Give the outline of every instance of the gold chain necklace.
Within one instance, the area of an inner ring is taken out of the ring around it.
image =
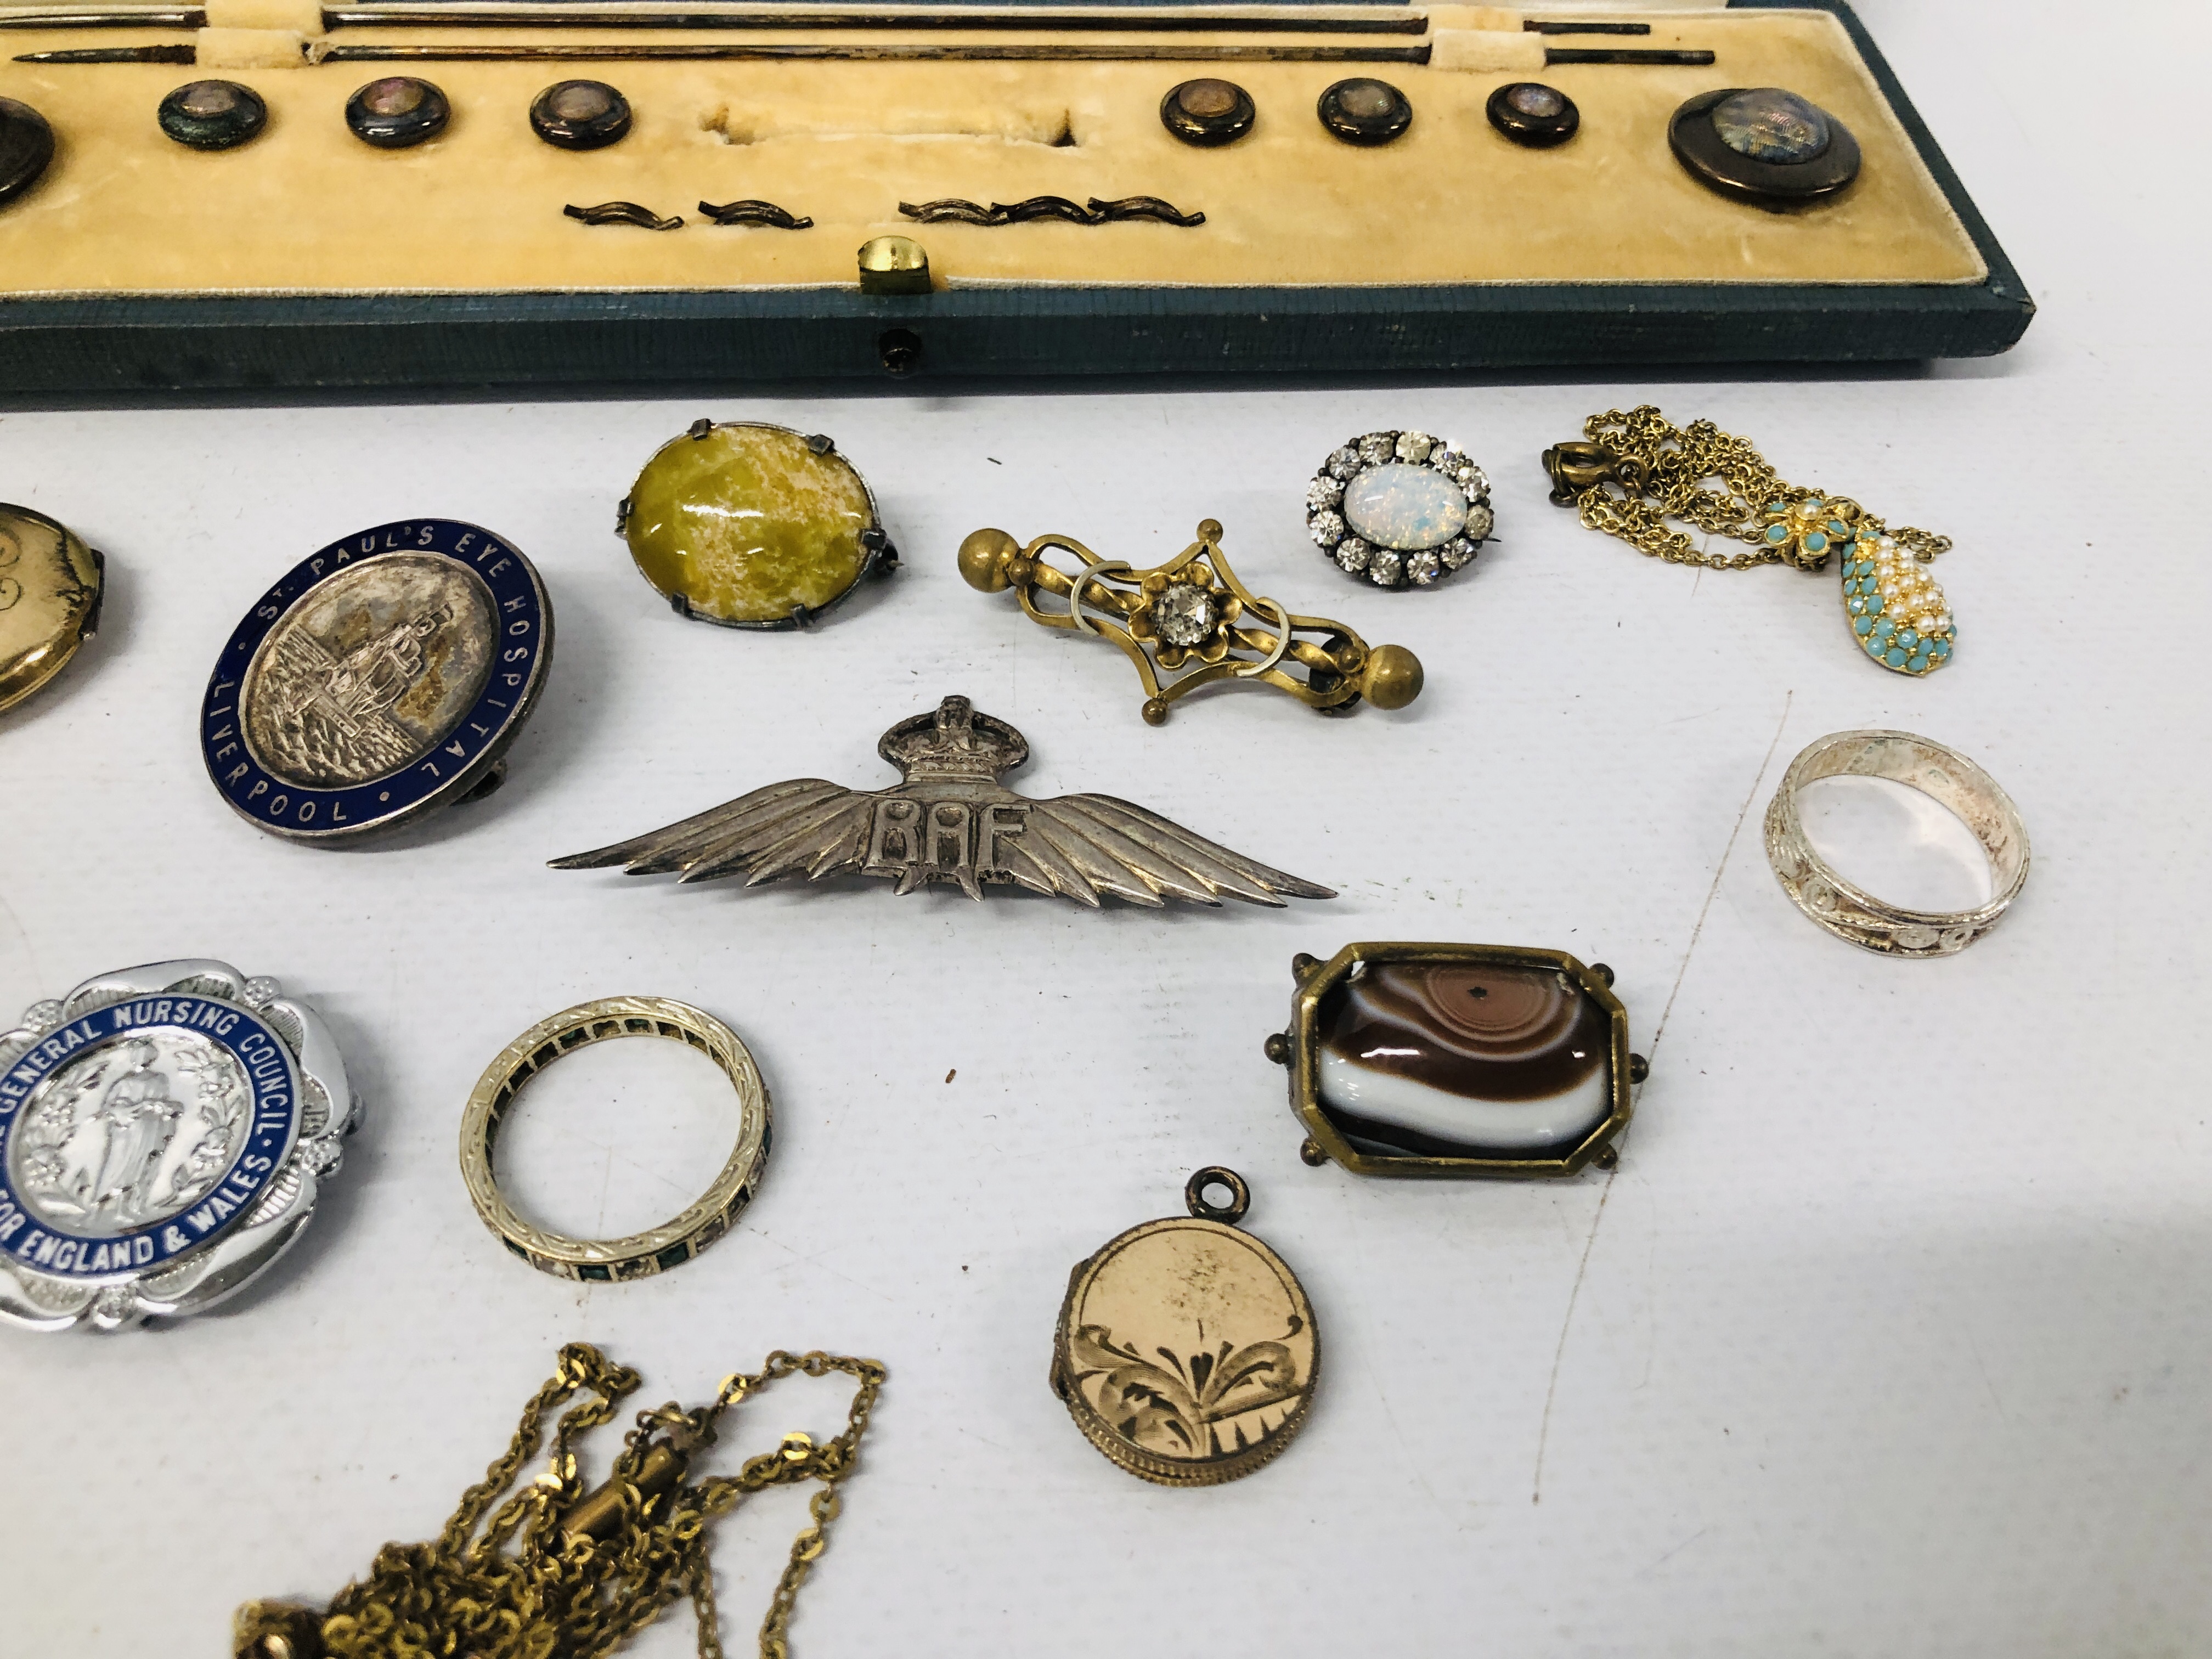
[[[758,1635],[761,1659],[787,1659],[787,1626],[798,1591],[818,1557],[887,1370],[872,1359],[774,1352],[758,1373],[730,1376],[710,1406],[685,1413],[672,1403],[640,1415],[605,1486],[585,1494],[571,1443],[581,1432],[605,1425],[641,1381],[636,1371],[609,1363],[593,1346],[578,1343],[562,1348],[557,1372],[530,1401],[507,1449],[466,1494],[438,1539],[383,1547],[366,1577],[346,1587],[324,1611],[276,1601],[247,1602],[236,1614],[234,1652],[240,1659],[597,1659],[617,1648],[685,1593],[695,1601],[701,1659],[721,1659],[705,1524],[764,1488],[816,1480],[811,1523],[795,1540]],[[844,1432],[819,1444],[804,1433],[786,1434],[777,1450],[747,1461],[738,1475],[684,1482],[690,1455],[714,1443],[720,1413],[769,1382],[799,1371],[817,1378],[833,1370],[857,1379]],[[560,1417],[547,1469],[483,1521],[539,1444],[544,1415],[581,1391],[593,1395]]]
[[[1543,452],[1555,503],[1577,507],[1581,522],[1667,562],[1716,569],[1741,569],[1779,562],[1816,572],[1838,555],[1845,613],[1857,642],[1877,664],[1908,675],[1929,673],[1951,659],[1957,632],[1943,590],[1923,567],[1952,546],[1950,538],[1907,526],[1894,530],[1853,501],[1786,483],[1752,445],[1703,419],[1678,428],[1649,404],[1591,416],[1584,423],[1585,441],[1560,443]],[[1666,521],[1671,517],[1752,546],[1751,553],[1712,554]]]

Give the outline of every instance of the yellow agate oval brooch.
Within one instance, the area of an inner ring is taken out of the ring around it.
[[[1266,1040],[1267,1057],[1289,1068],[1291,1106],[1308,1133],[1300,1154],[1310,1165],[1333,1160],[1357,1175],[1542,1176],[1571,1175],[1590,1163],[1609,1170],[1618,1157],[1613,1141],[1628,1122],[1648,1062],[1629,1051],[1628,1016],[1612,990],[1613,970],[1555,951],[1478,945],[1368,942],[1348,945],[1325,963],[1303,953],[1292,961],[1297,984],[1291,1028]]]
[[[1056,1328],[1049,1382],[1091,1443],[1121,1469],[1158,1485],[1214,1486],[1249,1474],[1280,1453],[1306,1420],[1320,1352],[1312,1310],[1295,1274],[1268,1247],[1236,1225],[1249,1206],[1249,1188],[1235,1172],[1214,1165],[1194,1173],[1184,1189],[1188,1216],[1158,1219],[1123,1232],[1073,1269]]]
[[[761,422],[716,422],[702,418],[654,453],[618,509],[617,524],[641,573],[679,616],[733,628],[778,630],[803,627],[848,596],[866,576],[890,574],[898,562],[866,482],[828,437]]]

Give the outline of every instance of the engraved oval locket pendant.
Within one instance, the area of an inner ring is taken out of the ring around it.
[[[1235,1225],[1249,1206],[1249,1188],[1234,1171],[1211,1166],[1194,1173],[1184,1190],[1189,1217],[1158,1219],[1123,1232],[1073,1269],[1056,1330],[1049,1382],[1085,1436],[1109,1460],[1141,1479],[1171,1486],[1212,1486],[1247,1475],[1280,1453],[1304,1422],[1317,1372],[1320,1351],[1312,1310],[1295,1274],[1270,1249]]]

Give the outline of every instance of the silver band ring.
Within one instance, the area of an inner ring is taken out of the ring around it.
[[[1892,731],[1851,731],[1822,737],[1795,757],[1764,819],[1766,854],[1785,892],[1806,915],[1833,934],[1870,951],[1903,957],[1938,957],[1956,953],[1995,927],[2024,884],[2030,859],[2028,837],[2018,810],[2005,792],[1976,763],[1942,744],[1911,733]],[[1811,845],[1800,817],[1796,797],[1804,787],[1820,779],[1847,775],[1885,778],[1923,793],[1958,817],[1981,847],[1990,864],[1992,896],[1974,909],[1954,912],[1919,911],[1879,899],[1838,874]]]

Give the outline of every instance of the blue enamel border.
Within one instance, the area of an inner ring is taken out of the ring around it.
[[[236,811],[268,828],[295,836],[350,833],[404,815],[437,794],[490,750],[501,747],[527,698],[549,644],[547,607],[536,572],[526,556],[478,526],[442,520],[410,520],[377,526],[332,543],[295,566],[263,595],[227,642],[209,683],[199,726],[203,752],[210,778]],[[489,590],[502,632],[484,690],[429,755],[400,771],[361,785],[324,789],[303,787],[276,777],[258,765],[240,736],[234,694],[261,644],[283,617],[323,582],[371,557],[394,552],[443,555],[474,573]]]
[[[291,1151],[300,1119],[299,1080],[291,1055],[279,1037],[252,1012],[215,998],[174,994],[133,999],[95,1010],[50,1031],[0,1077],[0,1253],[41,1273],[88,1283],[153,1272],[216,1238],[249,1212]],[[222,1180],[179,1214],[111,1237],[82,1235],[44,1223],[16,1197],[8,1171],[8,1152],[21,1108],[54,1069],[94,1045],[112,1046],[138,1034],[164,1028],[188,1030],[225,1048],[241,1066],[252,1091],[252,1123],[240,1152]]]

